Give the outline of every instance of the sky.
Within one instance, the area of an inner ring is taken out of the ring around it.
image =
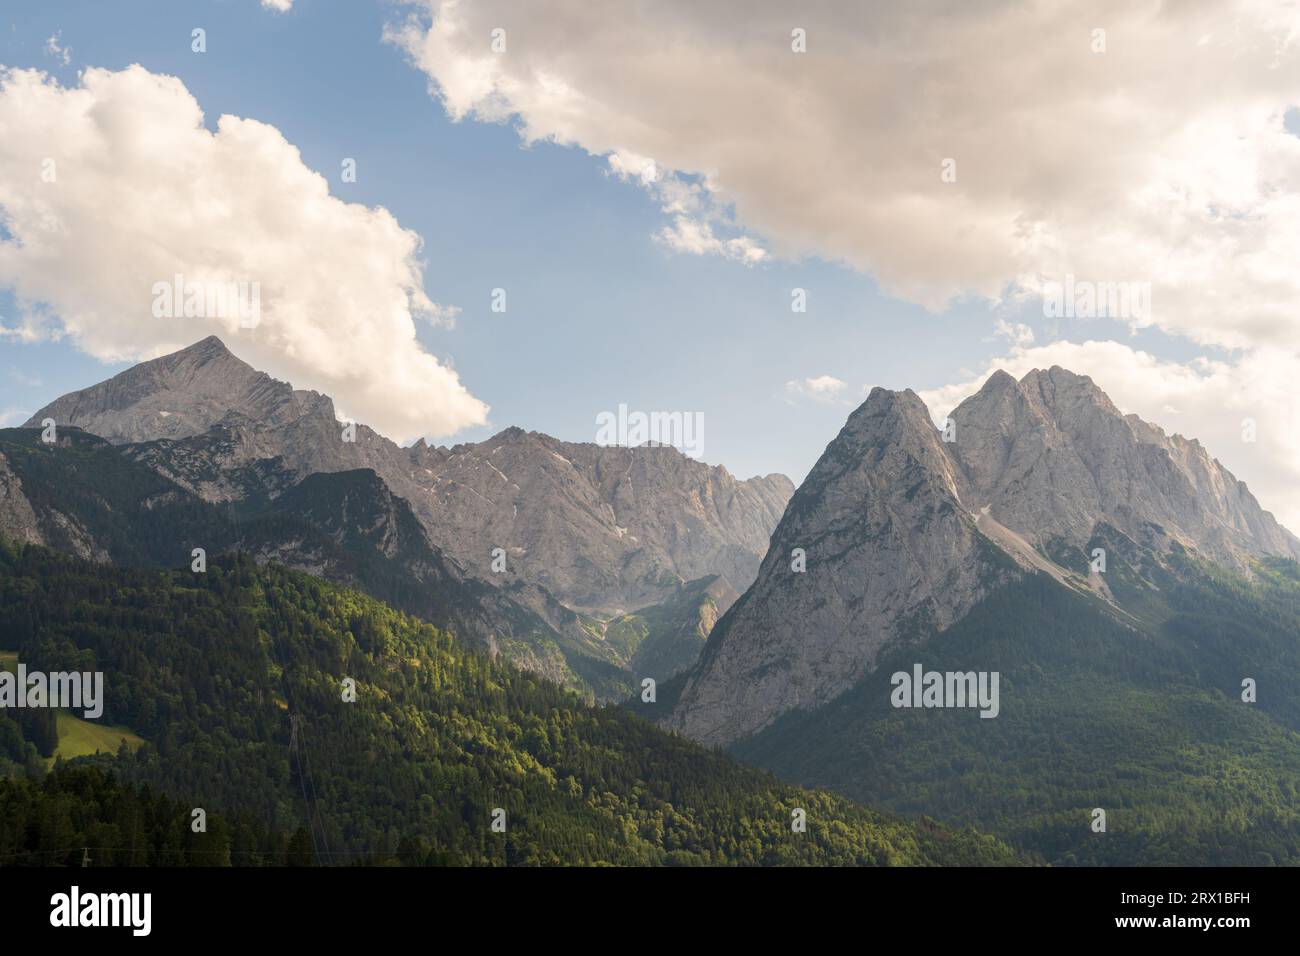
[[[54,397],[215,333],[241,358],[279,378],[333,395],[339,410],[401,441],[475,442],[513,424],[573,441],[596,441],[600,415],[619,409],[695,414],[703,424],[698,456],[743,478],[780,471],[799,482],[871,386],[916,389],[938,420],[991,373],[1060,365],[1093,377],[1122,409],[1201,441],[1292,529],[1300,529],[1300,269],[1300,16],[1283,5],[1240,0],[1176,3],[739,2],[580,3],[207,0],[128,3],[7,0],[0,20],[0,424],[17,424]],[[255,327],[233,315],[158,314],[157,284],[178,275],[200,283],[256,281],[261,295]],[[1057,291],[1111,285],[1127,293],[1121,307],[1057,309]]]

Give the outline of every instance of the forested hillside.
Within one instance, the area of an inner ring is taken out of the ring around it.
[[[247,866],[310,865],[314,862],[311,841],[302,828],[291,836],[270,831],[254,815],[246,813],[231,821],[218,814],[206,814],[203,829],[195,831],[192,805],[162,795],[148,788],[120,784],[111,773],[83,762],[59,767],[40,782],[20,778],[0,779],[0,866]]]
[[[765,731],[730,748],[735,755],[806,785],[827,787],[874,806],[979,827],[1060,864],[1159,865],[1296,865],[1300,858],[1300,566],[1286,559],[1264,559],[1250,579],[1185,559],[1144,598],[1145,620],[1129,619],[1040,575],[988,597],[958,624],[920,646],[899,648],[855,688],[816,712],[790,714]],[[935,671],[1000,671],[1000,712],[995,720],[962,709],[894,709],[890,704],[890,675],[918,662]],[[1106,833],[1093,832],[1093,810],[1106,810]],[[1256,682],[1257,701],[1242,700],[1245,679]]]
[[[244,838],[275,856],[272,834],[306,830],[316,860],[335,864],[384,860],[476,864],[960,864],[1024,862],[992,837],[876,814],[837,796],[792,787],[655,727],[617,707],[587,707],[579,698],[501,661],[466,649],[442,631],[363,596],[307,576],[235,557],[211,561],[206,573],[101,567],[30,545],[0,550],[0,634],[30,668],[103,670],[107,687],[104,721],[129,727],[148,741],[136,752],[92,759],[125,780],[221,814],[257,819],[264,835]],[[27,765],[11,728],[5,776],[25,775]],[[792,832],[793,810],[806,811],[807,832]],[[492,830],[496,809],[504,810],[505,833]],[[345,701],[346,678],[356,680],[355,702]]]

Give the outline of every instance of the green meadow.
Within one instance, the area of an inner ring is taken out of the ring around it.
[[[60,711],[57,715],[58,744],[53,756],[46,760],[51,766],[57,757],[61,757],[65,760],[102,752],[116,754],[124,740],[130,751],[134,752],[145,742],[142,738],[126,727],[81,719],[68,712]],[[14,670],[18,662],[18,651],[0,649],[0,670]]]
[[[77,757],[90,755],[100,752],[116,754],[124,740],[130,751],[135,752],[145,740],[126,727],[81,719],[68,712],[60,711],[57,716],[58,744],[54,757],[50,758],[51,764],[57,756],[67,760]]]

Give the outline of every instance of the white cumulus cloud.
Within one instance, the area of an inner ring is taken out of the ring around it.
[[[124,70],[86,69],[73,89],[33,69],[0,71],[0,284],[14,290],[22,316],[3,336],[20,342],[67,336],[82,350],[105,361],[139,360],[167,353],[215,332],[248,362],[297,386],[331,394],[350,414],[398,440],[446,435],[486,421],[488,408],[462,385],[455,372],[423,348],[416,337],[416,319],[446,324],[456,310],[434,303],[424,292],[419,238],[384,209],[340,201],[275,127],[254,120],[222,115],[214,133],[205,128],[201,108],[179,79],[132,66]],[[154,287],[179,275],[187,282],[246,282],[260,287],[260,323],[247,329],[236,312],[208,317],[155,317]]]
[[[831,375],[818,376],[787,381],[785,385],[785,392],[791,396],[806,398],[817,402],[829,404],[842,404],[847,401],[845,392],[847,383]]]
[[[886,291],[938,310],[959,297],[1035,295],[1068,274],[1090,282],[1150,282],[1154,323],[1200,342],[1240,349],[1300,333],[1300,276],[1291,254],[1300,243],[1300,139],[1284,130],[1285,111],[1300,102],[1300,11],[1264,0],[1175,3],[1093,0],[955,5],[944,0],[866,4],[845,0],[800,7],[775,2],[666,0],[656,4],[422,0],[388,34],[428,76],[431,90],[452,118],[516,123],[523,138],[576,145],[624,170],[626,157],[655,162],[660,180],[695,176],[713,208],[731,210],[756,247],[787,257],[813,254],[873,273]],[[670,218],[666,229],[681,249],[718,252],[706,233]],[[807,53],[792,52],[791,31],[806,31]]]
[[[612,170],[651,189],[665,209],[659,240],[677,250],[749,260],[817,256],[871,274],[885,292],[937,311],[969,298],[1020,305],[1066,283],[1084,288],[1135,287],[1150,292],[1149,310],[1117,317],[1229,353],[1230,361],[1177,366],[1112,345],[1128,370],[1154,379],[1125,384],[1112,368],[1097,376],[1135,410],[1216,445],[1261,494],[1300,528],[1296,443],[1264,438],[1248,449],[1223,422],[1226,409],[1252,411],[1279,436],[1295,417],[1300,345],[1300,139],[1285,128],[1286,112],[1300,104],[1300,7],[1264,0],[1162,3],[1148,0],[1034,0],[780,3],[775,0],[661,0],[655,4],[478,0],[408,0],[408,14],[386,34],[428,78],[430,90],[452,119],[515,123],[523,140],[573,145],[609,160]],[[1030,327],[1008,324],[998,330],[1022,356],[1033,343]],[[725,221],[745,243],[728,247]],[[652,158],[656,180],[639,176]]]

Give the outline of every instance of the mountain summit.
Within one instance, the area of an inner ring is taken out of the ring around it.
[[[1166,433],[1134,415],[1123,416],[1091,379],[1056,366],[1046,371],[1033,370],[1018,383],[1004,372],[995,373],[977,393],[960,404],[952,414],[958,440],[947,446],[965,475],[964,498],[970,511],[987,513],[1002,525],[1016,530],[1048,552],[1056,545],[1083,548],[1100,525],[1107,525],[1136,540],[1155,535],[1164,549],[1176,543],[1215,561],[1244,569],[1251,557],[1270,553],[1300,558],[1300,542],[1261,508],[1250,492],[1197,442]]]
[[[73,425],[116,444],[163,439],[177,439],[200,434],[224,420],[237,416],[272,426],[293,422],[316,410],[334,410],[328,399],[310,391],[296,391],[235,357],[216,336],[210,336],[178,352],[138,364],[99,384],[66,394],[38,411],[23,427],[36,427],[47,417],[62,425]]]
[[[698,665],[689,675],[668,724],[708,743],[727,744],[763,729],[784,712],[819,708],[872,672],[883,650],[941,632],[1006,583],[1041,570],[1069,588],[1118,604],[1105,575],[1090,568],[1095,549],[1147,554],[1157,563],[1174,553],[1191,555],[1241,571],[1266,554],[1300,559],[1300,542],[1262,510],[1250,492],[1197,443],[1166,434],[1135,416],[1122,414],[1090,379],[1057,367],[1016,379],[999,371],[951,414],[956,429],[945,442],[916,394],[875,389],[847,421],[788,504],[754,584],[717,624]]]
[[[213,336],[180,351],[136,366],[100,384],[61,397],[33,415],[28,427],[50,418],[128,447],[127,453],[209,501],[235,501],[281,494],[286,470],[295,481],[317,473],[370,469],[409,504],[435,545],[486,580],[504,584],[528,583],[545,587],[567,606],[601,615],[619,614],[673,597],[684,583],[717,573],[738,593],[753,580],[770,534],[794,488],[787,478],[777,474],[743,481],[667,446],[630,448],[566,442],[513,426],[482,443],[437,448],[420,441],[405,449],[360,423],[349,442],[330,398],[280,382],[242,362]],[[505,572],[492,567],[497,548],[505,554]],[[260,467],[275,460],[279,469]]]

